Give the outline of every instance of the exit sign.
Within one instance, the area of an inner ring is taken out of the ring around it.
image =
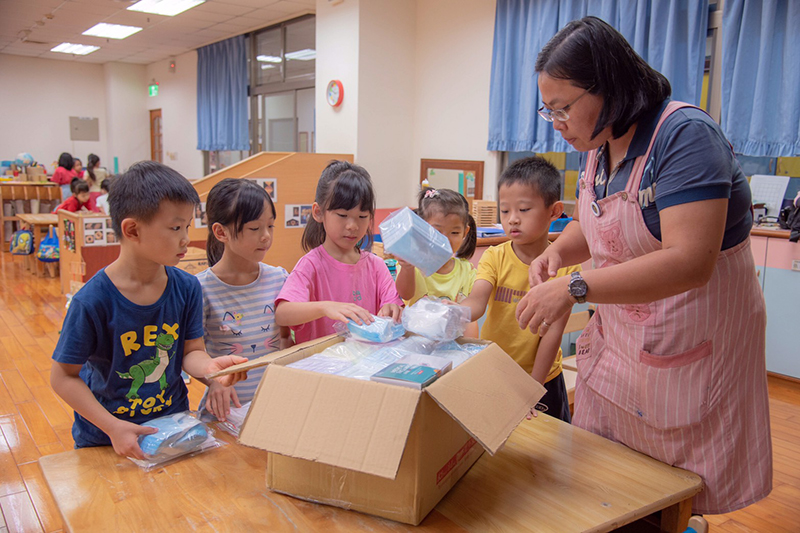
[[[149,96],[152,97],[157,96],[158,94],[159,89],[159,85],[156,83],[157,84],[153,84],[149,85]]]

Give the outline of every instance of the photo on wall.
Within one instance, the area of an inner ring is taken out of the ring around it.
[[[277,178],[248,178],[266,190],[273,202],[277,202]]]
[[[285,228],[302,228],[306,226],[311,216],[311,204],[290,204],[285,206]]]
[[[206,202],[202,202],[195,206],[194,221],[194,228],[203,228],[207,227]]]
[[[108,244],[114,244],[114,242],[108,242],[106,238],[107,233],[113,235],[113,232],[107,231],[106,222],[110,219],[96,218],[85,218],[82,220],[83,226],[84,242],[84,246],[104,246]]]

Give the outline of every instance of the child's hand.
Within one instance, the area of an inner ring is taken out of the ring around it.
[[[391,317],[395,323],[399,323],[402,311],[400,307],[396,304],[386,304],[378,312],[377,316],[384,317]]]
[[[248,359],[243,357],[231,355],[213,358],[212,357],[203,375],[205,376],[225,369],[236,364],[244,363],[248,361]],[[238,372],[228,375],[215,378],[221,385],[228,387],[240,381],[244,380],[247,376],[247,371],[243,372]]]
[[[365,309],[353,303],[329,302],[325,302],[324,309],[325,317],[346,323],[352,320],[359,325],[372,323],[374,320],[369,312]]]
[[[227,387],[219,383],[215,378],[210,381],[208,394],[206,400],[206,409],[214,415],[219,421],[224,422],[230,412],[230,407],[231,401],[237,407],[241,407],[236,390],[232,387]]]
[[[138,439],[140,435],[147,435],[157,433],[159,429],[148,426],[142,426],[122,420],[118,420],[112,428],[107,432],[115,452],[120,456],[144,460],[145,457],[138,443]]]

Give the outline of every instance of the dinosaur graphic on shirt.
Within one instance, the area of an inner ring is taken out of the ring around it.
[[[141,386],[145,383],[152,383],[158,381],[162,391],[166,389],[168,385],[166,379],[165,372],[170,360],[175,354],[170,355],[169,350],[174,346],[175,338],[169,334],[161,334],[155,339],[156,353],[153,357],[132,366],[127,373],[117,372],[120,378],[133,380],[131,387],[125,398],[130,400],[139,398],[138,391]]]

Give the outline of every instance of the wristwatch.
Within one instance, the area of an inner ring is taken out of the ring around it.
[[[572,272],[568,287],[569,294],[575,298],[578,303],[585,303],[588,287],[586,283],[579,272]]]

